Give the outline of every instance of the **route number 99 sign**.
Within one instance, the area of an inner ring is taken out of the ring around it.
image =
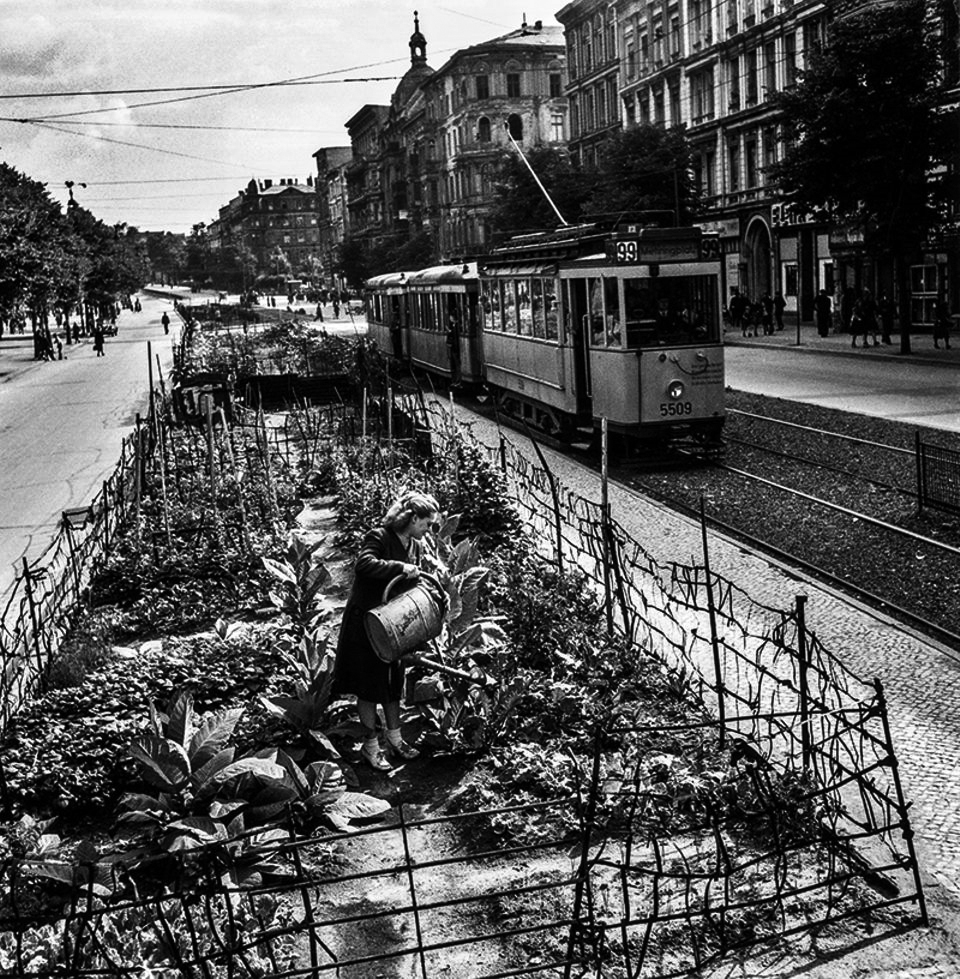
[[[614,250],[613,259],[619,264],[634,264],[638,263],[639,253],[638,240],[628,240],[618,241],[614,243]]]

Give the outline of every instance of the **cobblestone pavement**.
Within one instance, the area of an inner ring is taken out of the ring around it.
[[[807,595],[806,624],[851,670],[867,679],[879,678],[884,684],[893,736],[907,798],[912,801],[911,815],[920,861],[928,887],[928,901],[944,910],[960,903],[960,656],[855,601],[721,535],[710,535],[711,569],[733,581],[757,601],[775,607],[791,608],[796,595]],[[614,518],[659,561],[701,559],[700,524],[634,492],[611,483],[610,500]],[[600,476],[558,453],[542,449],[555,475],[570,489],[591,500],[600,500]],[[895,975],[910,979],[932,975],[960,977],[960,956],[951,951],[949,963],[938,958],[924,966],[924,954],[887,972],[867,967],[852,974],[866,976]],[[495,446],[498,436],[495,424],[461,409],[461,415],[480,440]],[[536,463],[535,454],[524,437],[507,429],[506,436]],[[954,922],[953,910],[945,916]],[[741,975],[790,973],[747,973]]]

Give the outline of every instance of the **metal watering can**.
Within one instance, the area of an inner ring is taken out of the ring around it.
[[[395,577],[386,585],[381,606],[367,612],[364,617],[364,624],[367,635],[378,658],[389,665],[406,658],[432,668],[477,683],[484,683],[470,674],[420,656],[409,656],[414,650],[440,635],[448,605],[448,595],[435,576],[422,572],[411,587],[391,599],[390,594],[398,583],[408,579],[403,575]]]

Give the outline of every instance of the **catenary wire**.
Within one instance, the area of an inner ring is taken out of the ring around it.
[[[56,126],[49,123],[32,121],[28,123],[39,128],[67,134],[78,137],[135,148],[143,149],[155,153],[173,156],[203,162],[242,169],[251,172],[270,173],[243,163],[223,161],[156,147],[89,133],[82,133]]]

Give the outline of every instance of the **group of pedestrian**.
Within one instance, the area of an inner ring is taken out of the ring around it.
[[[776,332],[784,330],[784,313],[787,302],[780,291],[773,297],[767,291],[759,299],[753,300],[734,286],[726,311],[731,328],[735,331],[739,329],[742,337],[758,336],[761,329],[764,335],[772,335]]]
[[[328,305],[332,306],[334,320],[340,318],[341,308],[349,310],[350,293],[345,290],[332,290],[320,289],[318,295],[318,303],[314,317],[315,321],[324,322],[324,308]]]

